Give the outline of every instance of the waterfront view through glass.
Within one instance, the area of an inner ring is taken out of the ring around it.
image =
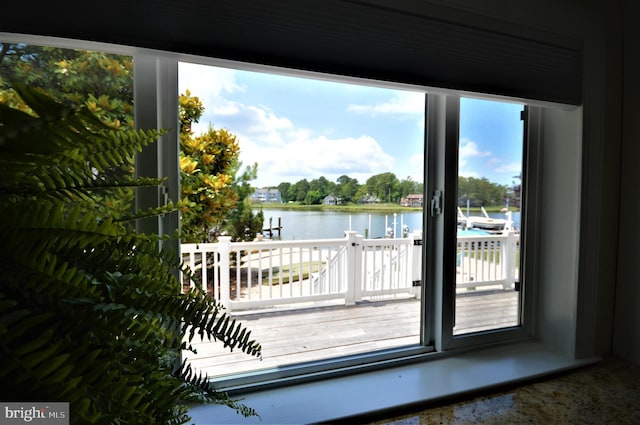
[[[253,331],[253,335],[263,346],[262,362],[203,343],[191,364],[214,377],[266,369],[279,370],[331,359],[340,361],[364,354],[391,356],[400,348],[426,349],[430,341],[422,341],[423,305],[423,225],[425,92],[262,73],[181,63],[179,69],[182,134],[181,175],[184,188],[196,206],[183,214],[182,233],[197,239],[182,246],[183,259],[196,271],[196,281]],[[461,98],[459,119],[458,196],[454,335],[512,327],[520,324],[519,280],[520,206],[523,153],[522,104]],[[200,205],[215,205],[205,223],[199,213],[190,218],[211,227],[198,240],[185,217]],[[218,169],[216,161],[225,157]]]
[[[311,362],[349,358],[354,355],[391,352],[402,347],[420,347],[430,342],[422,342],[422,277],[425,93],[372,86],[181,63],[179,69],[183,128],[189,132],[181,143],[190,153],[180,159],[183,187],[200,195],[194,200],[225,207],[215,195],[207,202],[207,192],[220,193],[226,190],[239,201],[229,215],[209,216],[209,222],[237,222],[235,227],[214,226],[203,237],[215,236],[215,244],[182,244],[183,259],[197,271],[197,283],[222,302],[234,317],[244,320],[264,349],[262,362],[204,344],[190,363],[214,377],[263,369],[280,370]],[[520,208],[523,142],[522,104],[461,98],[459,136],[455,322],[454,335],[518,326],[520,316],[519,279]],[[233,167],[214,170],[221,151],[231,155],[224,164],[237,164],[234,178]],[[277,208],[277,204],[297,204],[305,207]],[[340,208],[346,205],[359,205],[356,211]],[[210,148],[214,141],[224,148]]]
[[[453,334],[457,335],[516,326],[520,325],[521,308],[519,264],[521,229],[520,222],[521,212],[524,133],[524,105],[468,98],[461,98],[460,103],[458,177],[458,217],[457,221],[455,323]],[[468,317],[478,317],[469,327]],[[487,209],[500,212],[488,214]],[[482,311],[483,315],[474,315],[478,311]]]
[[[189,359],[194,367],[214,377],[266,369],[276,370],[331,359],[342,361],[353,355],[384,353],[403,347],[421,347],[421,237],[422,221],[425,103],[425,92],[376,86],[362,82],[348,83],[180,63],[179,72],[183,151],[181,165],[182,184],[197,206],[201,201],[222,205],[217,199],[205,200],[209,193],[233,188],[240,201],[243,193],[237,178],[248,165],[252,189],[250,213],[233,219],[243,220],[244,233],[215,225],[203,237],[217,235],[211,250],[201,243],[182,244],[183,259],[198,273],[198,283],[226,306],[233,316],[246,324],[263,348],[261,361],[205,343],[197,345],[198,355]],[[254,227],[262,201],[268,197],[273,202],[302,204],[307,206],[369,204],[389,204],[397,206],[409,200],[418,208],[407,209],[407,214],[349,214],[325,211],[298,211],[263,209],[264,227],[283,225],[271,235]],[[230,169],[217,172],[212,166],[221,152],[232,153],[236,146],[239,152],[235,187],[222,175]],[[197,219],[183,218],[183,229]],[[209,146],[217,142],[226,147],[217,150]],[[237,203],[233,214],[247,206]],[[227,233],[234,242],[224,242]],[[352,229],[348,240],[344,232]],[[209,224],[218,218],[209,216]]]

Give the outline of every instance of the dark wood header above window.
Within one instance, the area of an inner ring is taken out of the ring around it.
[[[582,103],[582,55],[580,44],[571,39],[559,40],[557,36],[547,37],[528,28],[520,34],[513,24],[506,24],[504,31],[498,21],[487,27],[433,17],[429,2],[412,2],[413,8],[381,7],[382,2],[339,0],[280,0],[273,2],[258,0],[135,0],[116,0],[93,5],[78,1],[54,2],[8,2],[0,17],[0,31],[63,37],[127,45],[337,74],[573,104]]]

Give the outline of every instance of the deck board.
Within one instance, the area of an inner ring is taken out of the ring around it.
[[[350,306],[331,306],[274,312],[233,314],[236,318],[252,332],[251,336],[261,343],[263,350],[263,361],[238,352],[230,352],[219,343],[202,342],[196,337],[193,342],[198,354],[185,353],[193,367],[212,376],[224,375],[367,352],[384,349],[420,344],[420,300],[411,299],[360,303]],[[516,325],[518,313],[518,293],[513,291],[479,291],[474,293],[459,294],[456,299],[456,334]]]

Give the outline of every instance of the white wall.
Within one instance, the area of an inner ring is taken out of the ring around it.
[[[571,358],[576,356],[577,347],[576,334],[579,311],[578,307],[579,259],[581,186],[582,108],[563,109],[546,108],[541,111],[542,139],[540,154],[542,167],[540,177],[542,182],[539,194],[539,211],[541,223],[540,244],[537,251],[539,268],[537,287],[538,321],[536,325],[536,336],[559,353]]]

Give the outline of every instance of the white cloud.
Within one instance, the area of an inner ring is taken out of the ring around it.
[[[310,180],[323,176],[329,180],[334,181],[341,175],[345,174],[363,181],[372,175],[387,171],[393,162],[393,158],[384,152],[378,143],[372,137],[364,135],[356,138],[351,137],[331,139],[325,136],[311,137],[309,132],[302,131],[288,135],[293,137],[284,141],[282,148],[278,150],[260,143],[255,143],[253,137],[245,144],[245,148],[242,153],[242,160],[247,164],[255,162],[259,162],[258,177],[257,185],[275,185],[284,181],[295,182],[304,178]],[[283,134],[281,138],[285,139],[287,135]]]
[[[424,114],[425,106],[425,95],[422,93],[408,92],[398,92],[394,97],[387,102],[370,105],[360,105],[352,104],[348,106],[347,111],[360,114],[369,114],[374,116],[380,114]]]
[[[238,102],[230,102],[223,99],[217,101],[222,105],[205,111],[198,124],[194,125],[194,132],[199,133],[204,132],[211,126],[217,128],[222,126],[230,129],[241,140],[241,147],[253,140],[257,144],[261,144],[271,148],[281,148],[286,139],[282,134],[296,133],[293,123],[289,119],[278,116],[270,110],[261,106],[248,106]]]
[[[372,175],[393,170],[394,160],[371,135],[365,135],[346,137],[331,137],[329,133],[320,134],[315,130],[297,127],[291,120],[262,105],[248,105],[236,100],[229,100],[231,93],[246,90],[236,82],[234,71],[204,66],[181,64],[181,93],[187,88],[204,102],[205,110],[198,124],[194,125],[194,131],[198,133],[206,131],[209,126],[230,128],[238,138],[241,148],[240,159],[245,166],[258,162],[258,179],[252,183],[258,186],[276,185],[284,181],[293,183],[304,178],[311,180],[322,176],[332,181],[344,174],[363,182]],[[378,105],[367,113],[422,113],[424,106],[424,94],[404,93],[388,103]],[[417,181],[422,181],[422,158],[415,158],[410,167],[403,163],[403,179],[409,174]],[[366,107],[362,107],[361,112],[365,113]]]
[[[212,115],[227,116],[237,115],[240,111],[240,105],[235,102],[228,102],[222,105],[215,105],[209,108]],[[207,111],[205,108],[205,112]]]
[[[472,171],[461,170],[460,169],[459,174],[461,177],[470,178],[480,178],[480,174],[478,172]]]
[[[522,168],[522,164],[519,162],[513,162],[515,163],[504,164],[500,165],[494,170],[499,173],[520,173]]]
[[[195,95],[203,99],[216,98],[220,97],[222,93],[232,93],[246,90],[236,82],[234,70],[230,69],[181,62],[179,65],[179,72],[180,76],[179,83],[179,90],[182,94],[188,89]]]
[[[226,99],[224,96],[238,92],[243,92],[247,89],[238,84],[235,77],[235,70],[181,62],[179,65],[179,93],[184,95],[188,89],[192,96],[198,97],[202,102],[205,109],[205,114],[202,118],[199,125],[194,126],[194,131],[206,131],[211,121],[205,120],[206,116],[211,114],[224,115],[231,115],[237,112],[238,105]]]
[[[520,173],[521,169],[521,163],[515,162],[505,164],[502,158],[495,156],[493,152],[480,150],[476,142],[469,139],[461,139],[459,151],[459,175],[465,177],[472,177],[477,178],[486,177],[493,181],[503,181],[505,173],[508,179]],[[481,159],[480,163],[476,159]]]
[[[395,175],[400,179],[404,179],[407,177],[411,177],[412,180],[419,182],[424,182],[424,154],[420,153],[411,156],[408,160],[402,167],[402,171]]]
[[[424,163],[424,154],[420,153],[419,154],[415,154],[410,157],[408,161],[410,165],[418,165],[422,167]]]
[[[292,130],[294,127],[293,123],[287,118],[279,117],[271,111],[263,107],[247,106],[243,110],[253,117],[251,126],[246,129],[251,133],[277,132],[285,130]]]
[[[194,128],[195,133],[207,130],[210,124],[219,127],[214,123],[224,121],[227,128],[234,128],[233,133],[239,138],[241,149],[241,160],[245,166],[258,162],[258,180],[253,183],[258,186],[276,185],[284,181],[295,182],[304,178],[310,180],[323,176],[332,181],[344,174],[363,182],[372,175],[388,171],[392,167],[394,159],[384,151],[378,142],[372,136],[364,135],[357,137],[335,138],[325,135],[317,135],[310,130],[296,127],[292,121],[285,117],[279,116],[266,107],[245,105],[237,102],[229,102],[224,109],[216,108],[211,111],[205,110],[205,114]]]
[[[477,143],[469,139],[464,138],[460,140],[459,154],[459,158],[460,157],[462,161],[472,157],[484,157],[491,156],[492,153],[489,151],[479,151]]]
[[[493,154],[489,151],[481,151],[476,142],[466,138],[460,139],[459,148],[459,160],[458,167],[460,176],[470,178],[468,177],[480,178],[480,173],[476,170],[467,170],[466,168],[470,163],[470,159],[475,158],[489,157]]]

